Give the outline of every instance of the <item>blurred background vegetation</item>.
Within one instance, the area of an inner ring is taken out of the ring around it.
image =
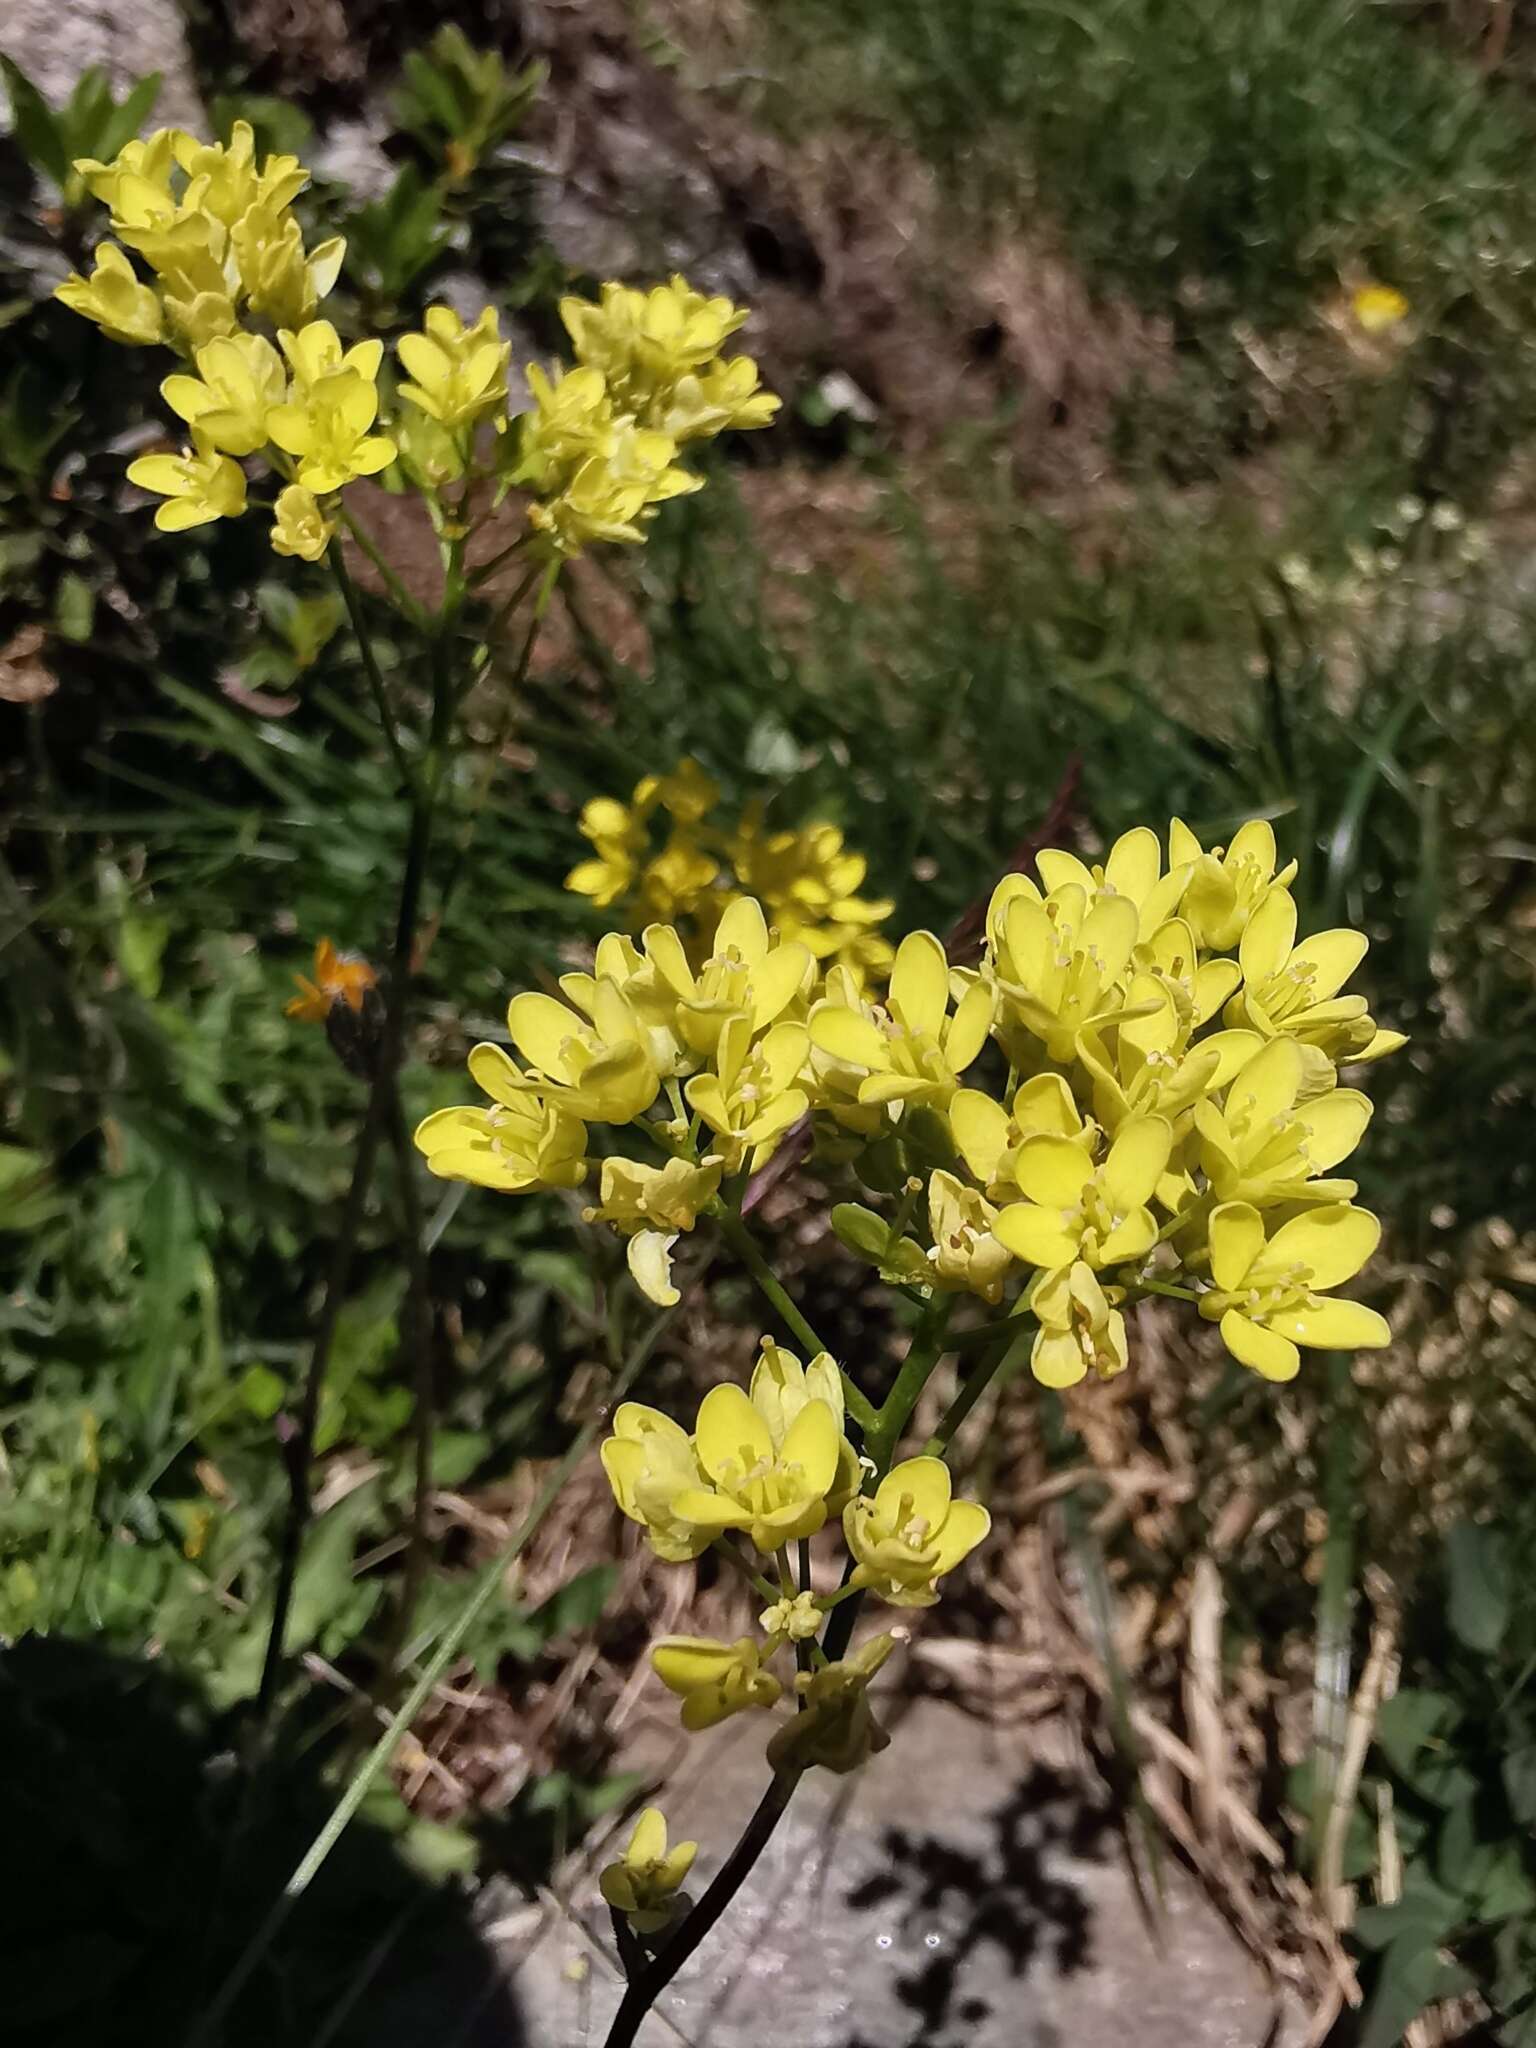
[[[82,23],[23,4],[0,25],[10,117],[0,168],[0,1640],[86,1638],[130,1669],[155,1661],[208,1751],[234,1741],[259,1677],[285,1483],[281,1445],[328,1261],[365,1089],[284,1003],[319,938],[383,959],[402,820],[392,771],[362,706],[357,650],[323,578],[279,577],[262,535],[239,527],[161,539],[121,478],[128,455],[163,433],[156,361],[111,345],[46,297],[94,230],[71,164],[162,118],[257,132],[316,165],[311,215],[349,238],[342,324],[398,334],[433,296],[499,306],[523,360],[555,351],[560,291],[676,269],[757,309],[747,337],[787,410],[664,516],[644,553],[582,565],[520,698],[488,672],[437,859],[407,1112],[459,1099],[463,1049],[603,928],[561,879],[582,853],[579,806],[694,755],[738,808],[836,822],[906,926],[951,927],[1043,824],[1086,853],[1129,824],[1182,815],[1208,840],[1261,813],[1298,861],[1303,920],[1366,928],[1371,1007],[1413,1043],[1379,1070],[1363,1188],[1389,1229],[1370,1287],[1398,1334],[1391,1353],[1316,1367],[1279,1395],[1149,1319],[1138,1371],[1046,1412],[1030,1387],[1004,1387],[978,1456],[1002,1535],[963,1626],[1000,1653],[1039,1647],[1042,1555],[1067,1589],[1059,1693],[1214,1887],[1241,1887],[1240,1931],[1316,1998],[1346,1952],[1366,1994],[1336,2030],[1380,2048],[1412,2025],[1536,2044],[1536,1308],[1536,589],[1529,567],[1536,398],[1536,44],[1506,0],[922,4],[924,0],[596,0],[581,8],[480,0],[424,47],[401,6],[162,3],[95,53]],[[544,1529],[370,1817],[433,1882],[500,1862],[529,1887],[629,1792],[607,1724],[647,1635],[647,1595],[598,1487]],[[420,1629],[505,1536],[646,1325],[609,1243],[558,1198],[510,1201],[433,1185],[436,1573]],[[283,1753],[325,1779],[369,1731],[385,1690],[411,1483],[395,1190],[386,1182],[368,1226],[325,1397],[318,1519],[301,1578]],[[802,1183],[769,1212],[797,1286],[848,1350],[890,1347]],[[754,1346],[759,1310],[723,1263],[657,1346],[661,1398]],[[50,2035],[84,2023],[112,1980],[55,1972],[23,2016]],[[1284,1851],[1278,1874],[1202,1798],[1218,1773]],[[1187,1686],[1216,1601],[1217,1730],[1191,1724]],[[375,514],[406,580],[427,573],[421,535],[381,492]],[[173,1993],[192,2013],[229,1958],[223,1935]],[[14,1755],[35,1708],[0,1677]],[[1180,1734],[1191,1771],[1144,1737],[1146,1717]]]

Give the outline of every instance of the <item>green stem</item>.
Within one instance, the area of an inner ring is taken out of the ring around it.
[[[892,1387],[875,1420],[873,1428],[866,1432],[865,1450],[875,1465],[877,1479],[888,1470],[898,1441],[943,1351],[943,1333],[954,1304],[954,1296],[938,1295],[931,1300]]]
[[[924,1455],[943,1455],[958,1430],[994,1379],[1001,1373],[1010,1373],[1022,1357],[1036,1327],[1033,1316],[1026,1315],[1011,1319],[1017,1328],[1010,1341],[997,1347],[991,1356],[982,1360],[962,1383],[933,1434],[924,1447]]]
[[[428,1514],[433,1483],[432,1450],[437,1417],[432,1354],[434,1327],[428,1259],[416,1170],[417,1160],[405,1123],[396,1075],[387,1078],[389,1136],[398,1175],[403,1242],[409,1278],[403,1322],[412,1356],[414,1472],[410,1534],[397,1612],[392,1627],[393,1650],[387,1662],[397,1668],[429,1562]]]
[[[338,548],[332,548],[328,556],[334,577],[344,601],[361,656],[364,670],[385,740],[402,787],[414,793],[416,780],[413,766],[405,753],[389,707],[386,687],[362,613],[359,595]]]
[[[588,1422],[560,1461],[513,1537],[479,1574],[460,1612],[444,1633],[409,1694],[347,1784],[347,1788],[204,2014],[187,2048],[213,2048],[221,2026],[300,1900],[321,1870],[406,1733],[483,1614],[498,1597],[505,1597],[505,1574],[535,1534],[559,1492],[644,1367],[672,1311],[664,1311],[655,1318],[634,1349],[604,1408]]]
[[[758,1573],[726,1537],[716,1537],[710,1546],[744,1575],[768,1605],[776,1605],[781,1595],[766,1577]]]
[[[387,560],[369,532],[344,504],[340,508],[342,522],[350,535],[379,574],[397,608],[414,624],[421,627],[426,621],[426,615]],[[333,561],[340,559],[340,550],[336,551]]]
[[[807,1353],[807,1359],[828,1351],[775,1275],[746,1225],[721,1205],[714,1211],[723,1237],[738,1256],[763,1295],[777,1311],[792,1335]],[[878,1420],[875,1409],[845,1371],[841,1373],[846,1411],[867,1440]]]

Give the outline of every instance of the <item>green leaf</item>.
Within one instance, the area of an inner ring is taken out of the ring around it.
[[[1448,1575],[1448,1626],[1467,1649],[1486,1654],[1498,1649],[1508,1624],[1510,1607],[1510,1575],[1506,1544],[1500,1532],[1480,1525],[1462,1522],[1448,1532],[1445,1546]]]
[[[162,983],[162,959],[172,929],[167,919],[156,915],[133,913],[123,918],[117,933],[115,951],[117,962],[125,978],[136,991],[149,1001],[158,996]]]
[[[1536,1828],[1536,1741],[1510,1751],[1503,1759],[1502,1772],[1505,1790],[1513,1816],[1524,1826]]]
[[[95,593],[84,577],[71,570],[61,576],[55,591],[54,606],[54,628],[61,637],[78,644],[89,640],[93,629],[95,613]]]
[[[534,1626],[542,1628],[547,1640],[594,1626],[600,1618],[617,1578],[617,1567],[610,1563],[601,1563],[588,1568],[558,1589],[535,1610],[529,1619]]]
[[[42,170],[62,191],[70,176],[71,166],[67,142],[59,121],[36,88],[11,58],[0,55],[0,75],[4,75],[10,100],[13,135],[22,152],[35,167]]]
[[[434,1484],[451,1488],[461,1485],[487,1457],[491,1448],[491,1438],[483,1432],[440,1430],[434,1435],[432,1447],[432,1465]]]
[[[1404,1688],[1382,1706],[1378,1714],[1374,1739],[1394,1771],[1403,1776],[1407,1775],[1420,1751],[1458,1715],[1454,1703],[1447,1695],[1427,1690]]]
[[[1437,1946],[1461,1918],[1464,1909],[1461,1901],[1426,1877],[1413,1875],[1401,1899],[1391,1904],[1368,1905],[1357,1910],[1352,1935],[1363,1947],[1373,1950],[1387,1949],[1399,1938],[1411,1935],[1423,1945]]]
[[[125,144],[138,135],[157,101],[164,75],[157,71],[145,75],[99,125],[97,132],[88,144],[78,137],[75,155],[88,155],[102,161],[109,161],[117,156]]]
[[[1361,2029],[1360,2048],[1398,2048],[1408,2026],[1425,2008],[1440,1998],[1454,1994],[1457,1973],[1455,1966],[1445,1965],[1418,1929],[1409,1929],[1395,1940],[1383,1956],[1380,1974]]]

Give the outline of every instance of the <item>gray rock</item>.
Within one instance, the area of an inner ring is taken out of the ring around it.
[[[95,63],[106,68],[117,96],[148,72],[159,70],[164,78],[152,119],[155,125],[176,125],[200,130],[206,123],[177,0],[5,0],[0,7],[0,50],[18,64],[53,106],[67,100],[81,71]]]
[[[825,2048],[1125,2048],[1259,2048],[1277,2018],[1276,1997],[1204,1895],[1177,1867],[1165,1871],[1166,1911],[1154,1927],[1137,1895],[1102,1786],[1076,1762],[1060,1725],[997,1731],[946,1705],[921,1700],[895,1726],[892,1747],[849,1781],[812,1772],[737,1901],[663,1998],[639,2036],[643,2048],[759,2048],[766,2041]],[[588,1876],[576,1900],[584,1924],[558,1918],[508,1950],[531,2048],[599,2048],[619,1998],[606,1921]],[[673,1836],[699,1839],[698,1879],[706,1884],[766,1784],[763,1723],[745,1715],[689,1745],[685,1764],[659,1797]],[[654,1771],[665,1763],[655,1739],[620,1761]]]

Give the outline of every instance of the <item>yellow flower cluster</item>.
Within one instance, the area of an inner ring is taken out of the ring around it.
[[[707,298],[677,276],[647,292],[605,283],[598,303],[567,296],[560,309],[577,361],[549,376],[535,364],[527,372],[534,405],[525,416],[511,480],[532,492],[529,520],[543,548],[552,556],[575,556],[595,541],[636,542],[661,502],[702,487],[702,479],[676,462],[682,446],[728,430],[765,427],[781,404],[775,395],[759,389],[757,365],[748,357],[723,358],[719,350],[748,315],[723,297]]]
[[[901,1608],[932,1605],[939,1581],[976,1548],[991,1527],[985,1508],[952,1498],[949,1471],[940,1459],[918,1456],[894,1467],[870,1497],[861,1493],[862,1465],[847,1437],[841,1372],[826,1353],[805,1364],[766,1338],[748,1391],[723,1383],[704,1396],[691,1434],[657,1410],[633,1402],[620,1406],[601,1455],[621,1512],[644,1528],[655,1554],[670,1562],[687,1561],[738,1533],[762,1556],[779,1558],[783,1593],[758,1618],[763,1640],[667,1636],[652,1648],[652,1667],[665,1686],[682,1700],[681,1725],[699,1731],[743,1710],[777,1706],[785,1688],[769,1667],[782,1651],[811,1646],[795,1688],[806,1698],[794,1717],[794,1738],[781,1729],[769,1749],[776,1766],[850,1768],[884,1743],[862,1700],[868,1680],[892,1645],[887,1636],[848,1660],[828,1660],[817,1641],[827,1612],[838,1601],[789,1586],[786,1545],[810,1538],[837,1516],[855,1565],[846,1584]],[[819,1703],[819,1720],[807,1728],[804,1716]]]
[[[880,928],[894,907],[891,900],[860,897],[867,871],[866,857],[848,849],[837,826],[817,821],[794,831],[766,832],[761,803],[752,803],[728,830],[707,822],[720,801],[719,787],[687,756],[667,775],[642,777],[627,804],[610,797],[593,798],[584,806],[579,823],[595,852],[569,872],[564,886],[604,909],[617,905],[628,930],[638,931],[655,920],[678,923],[690,959],[702,958],[712,946],[720,915],[739,894],[756,898],[781,937],[805,945],[819,964],[844,967],[861,987],[886,979],[894,953]],[[660,844],[655,827],[666,820]]]
[[[1365,937],[1345,928],[1298,940],[1296,906],[1268,824],[1247,823],[1226,848],[1207,850],[1176,820],[1166,850],[1145,827],[1123,835],[1100,867],[1058,850],[1039,855],[1039,882],[1011,873],[993,893],[979,967],[954,969],[931,933],[903,939],[881,1002],[842,964],[824,968],[792,919],[772,925],[753,896],[729,900],[698,966],[672,925],[601,941],[593,974],[564,977],[565,1003],[533,993],[511,1003],[507,1028],[525,1067],[493,1047],[477,1048],[470,1066],[493,1106],[440,1112],[418,1134],[433,1170],[509,1190],[579,1180],[588,1123],[639,1123],[661,1160],[604,1159],[594,1218],[628,1237],[631,1268],[653,1300],[672,1302],[671,1247],[807,1114],[843,1157],[896,1144],[910,1188],[898,1230],[859,1210],[853,1242],[906,1284],[1000,1301],[1011,1287],[1039,1324],[1033,1370],[1053,1386],[1122,1369],[1128,1356],[1122,1302],[1154,1288],[1187,1292],[1244,1364],[1275,1380],[1295,1374],[1299,1345],[1344,1348],[1384,1344],[1387,1328],[1375,1312],[1327,1293],[1359,1271],[1378,1240],[1376,1219],[1351,1205],[1356,1183],[1334,1173],[1363,1136],[1371,1104],[1339,1074],[1401,1045],[1344,986],[1366,953]],[[599,865],[621,870],[615,833],[573,882],[597,897]],[[697,821],[706,791],[695,770],[678,780],[680,821]],[[913,1219],[916,1193],[926,1194],[926,1231]]]
[[[469,326],[446,304],[427,308],[422,329],[399,339],[398,406],[381,427],[383,342],[367,338],[345,349],[332,323],[314,316],[339,276],[346,244],[336,236],[308,251],[292,207],[310,179],[295,157],[271,154],[258,166],[251,125],[236,121],[226,146],[168,128],[127,144],[112,163],[77,162],[86,187],[109,208],[115,239],[99,246],[92,275],[71,274],[56,296],[119,342],[175,348],[196,372],[166,378],[161,393],[189,432],[181,453],[145,455],[129,467],[130,480],[163,498],[156,524],[174,532],[243,513],[248,496],[244,461],[262,454],[280,482],[270,539],[277,553],[320,561],[338,523],[337,494],[356,478],[375,476],[403,457],[407,475],[430,491],[467,474],[477,427],[507,428],[509,348],[489,307]],[[539,539],[554,554],[574,554],[595,540],[636,541],[655,506],[703,481],[674,462],[680,445],[726,429],[767,424],[779,400],[759,390],[750,358],[721,359],[719,345],[747,316],[724,299],[706,299],[677,278],[647,294],[605,284],[599,304],[570,297],[561,306],[581,362],[552,383],[535,365],[528,373],[536,402],[520,436],[514,476],[537,494],[529,515]]]

